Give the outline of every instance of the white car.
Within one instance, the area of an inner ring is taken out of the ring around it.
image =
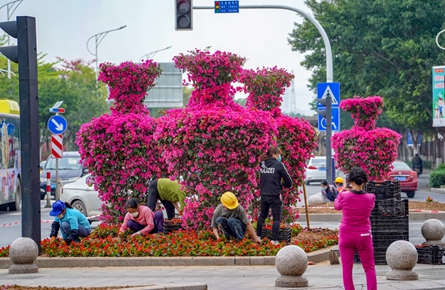
[[[321,181],[326,179],[326,156],[316,156],[311,158],[308,162],[307,167],[305,173],[305,177],[304,182],[305,180],[306,185],[310,185],[311,182],[318,182],[320,183]],[[335,171],[335,177],[341,177],[345,178],[345,175],[341,170],[337,169]]]
[[[94,188],[94,177],[88,174],[74,182],[63,185],[61,189],[60,198],[63,202],[67,202],[74,208],[78,210],[83,213],[87,217],[94,217],[90,220],[97,220],[99,216],[102,212],[101,208],[102,202],[98,196],[98,192]]]

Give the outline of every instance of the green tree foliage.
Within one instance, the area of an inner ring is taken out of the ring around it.
[[[40,137],[40,145],[45,145],[49,148],[51,134],[47,128],[48,119],[55,114],[48,111],[56,102],[63,101],[62,107],[66,109],[66,113],[63,116],[67,119],[68,125],[67,131],[64,134],[64,143],[66,150],[77,150],[77,146],[74,144],[75,134],[79,130],[81,125],[90,121],[94,117],[99,116],[108,111],[108,105],[106,101],[107,92],[103,84],[96,88],[95,71],[85,62],[81,60],[69,61],[62,59],[56,62],[49,63],[44,61],[45,55],[40,54],[38,60],[39,117]],[[0,55],[0,98],[5,98],[19,101],[19,90],[18,67],[16,63],[11,63],[11,80],[7,76],[7,59]]]
[[[386,115],[382,116],[382,122],[386,121],[394,129],[402,129],[431,130],[432,107],[431,102],[431,67],[443,63],[443,54],[435,43],[436,34],[443,28],[443,21],[445,14],[442,1],[437,0],[425,1],[401,0],[307,0],[306,4],[313,12],[314,16],[324,28],[330,40],[333,56],[334,80],[341,83],[341,98],[349,98],[355,95],[366,96],[380,95],[384,98]],[[293,50],[307,54],[301,65],[313,71],[310,81],[310,88],[315,91],[317,82],[324,82],[326,73],[325,67],[326,61],[324,43],[320,34],[312,23],[306,20],[301,24],[297,23],[288,40]]]

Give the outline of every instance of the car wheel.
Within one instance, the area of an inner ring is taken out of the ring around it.
[[[71,204],[73,208],[77,209],[78,210],[87,217],[87,211],[85,206],[83,202],[79,200],[74,201],[72,204]]]
[[[414,198],[415,194],[415,191],[407,191],[406,194],[408,198]]]
[[[16,211],[21,209],[21,186],[20,179],[18,179],[17,182],[16,190],[15,195],[15,202],[10,204],[9,209],[11,211]]]
[[[308,179],[306,182],[306,185],[310,185],[310,181]]]

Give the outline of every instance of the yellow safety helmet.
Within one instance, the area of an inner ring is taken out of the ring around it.
[[[227,191],[221,197],[221,203],[226,207],[231,210],[237,208],[238,206],[238,201],[235,195],[231,192]]]
[[[337,177],[334,182],[335,183],[339,183],[343,184],[344,183],[344,179],[341,177]]]

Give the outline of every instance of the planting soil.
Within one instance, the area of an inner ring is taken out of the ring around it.
[[[435,202],[427,202],[413,201],[409,201],[409,210],[410,212],[414,212],[422,210],[445,211],[445,203]],[[340,211],[338,211],[333,208],[334,204],[333,202],[329,202],[329,203],[308,207],[308,213],[340,213]],[[300,206],[298,209],[300,213],[300,215],[305,213],[306,211],[304,206]]]

